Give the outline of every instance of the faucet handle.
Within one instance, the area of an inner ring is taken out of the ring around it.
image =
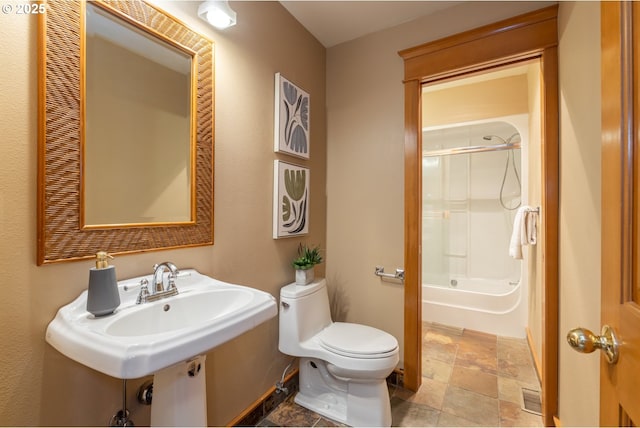
[[[168,276],[168,284],[167,291],[171,291],[172,290],[177,289],[175,282],[176,278],[176,274],[172,273],[171,272]]]
[[[146,302],[147,299],[150,294],[148,290],[148,281],[147,279],[143,279],[139,282],[141,287],[140,292],[136,300],[136,304],[140,304]]]

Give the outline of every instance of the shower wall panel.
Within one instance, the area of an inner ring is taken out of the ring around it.
[[[443,286],[449,286],[452,280],[463,278],[477,278],[516,281],[520,280],[520,263],[507,255],[515,211],[502,208],[499,196],[507,207],[514,208],[520,203],[522,195],[518,181],[520,177],[515,175],[512,165],[507,163],[509,155],[513,154],[518,174],[521,174],[521,149],[423,157],[423,282]],[[476,124],[469,126],[441,129],[424,136],[425,146],[435,150],[469,146],[497,144],[483,139],[485,135],[495,134],[506,140],[517,131],[515,127],[505,122],[495,122],[488,124]]]

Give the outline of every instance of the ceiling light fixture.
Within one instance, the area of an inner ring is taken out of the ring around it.
[[[198,8],[198,16],[209,23],[213,26],[219,29],[227,28],[236,24],[236,13],[229,5],[227,0],[212,0],[203,2]]]

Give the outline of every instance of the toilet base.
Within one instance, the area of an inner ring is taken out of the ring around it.
[[[327,418],[352,426],[366,426],[370,427],[379,426],[391,426],[391,411],[387,385],[385,379],[373,379],[367,382],[346,380],[334,377],[329,372],[324,361],[312,358],[301,358],[299,377],[300,390],[297,394],[294,401],[298,404]]]

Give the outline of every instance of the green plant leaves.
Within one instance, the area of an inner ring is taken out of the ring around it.
[[[322,263],[323,259],[321,255],[319,246],[315,246],[314,248],[310,248],[305,244],[301,243],[298,248],[298,257],[292,261],[292,266],[296,269],[306,270],[310,268],[317,264]]]

